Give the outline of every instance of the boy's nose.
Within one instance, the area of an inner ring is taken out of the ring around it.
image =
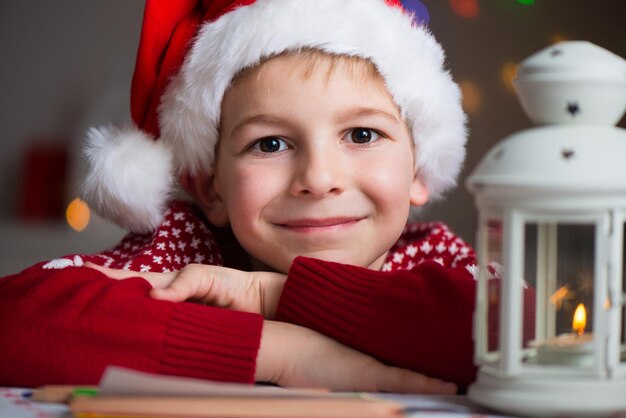
[[[341,159],[337,152],[325,152],[320,150],[304,151],[297,160],[297,167],[294,167],[294,174],[291,186],[291,192],[293,195],[300,196],[306,195],[314,197],[322,197],[328,194],[339,194],[343,192],[345,187],[345,179],[344,172],[345,168],[341,162]]]

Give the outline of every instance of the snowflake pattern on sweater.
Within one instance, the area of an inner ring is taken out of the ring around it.
[[[428,222],[426,223],[413,223],[406,226],[399,240],[390,250],[382,269],[384,271],[410,270],[425,261],[430,260],[438,263],[445,267],[455,268],[463,266],[476,278],[475,257],[474,250],[460,238],[451,232],[448,226],[440,222]]]
[[[53,268],[58,269],[73,266],[79,267],[86,261],[112,268],[131,271],[148,272],[167,272],[176,271],[191,263],[218,265],[223,265],[223,260],[218,246],[211,232],[195,211],[195,207],[190,203],[182,201],[175,201],[165,213],[163,220],[156,230],[147,234],[127,234],[120,243],[111,249],[98,254],[88,255],[71,255],[45,263],[41,268],[48,269]]]
[[[79,267],[88,261],[111,268],[143,272],[167,272],[176,271],[191,263],[218,265],[223,265],[223,258],[217,242],[192,203],[176,200],[165,213],[163,220],[156,230],[147,234],[127,234],[117,246],[100,254],[88,255],[71,255],[50,261],[41,267],[45,269],[59,269],[74,266]],[[410,270],[425,261],[433,261],[450,268],[463,267],[476,278],[476,270],[474,250],[460,238],[453,234],[447,226],[439,221],[407,224],[400,238],[390,250],[382,269],[384,271]]]

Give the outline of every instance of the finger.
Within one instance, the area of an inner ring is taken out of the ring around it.
[[[446,382],[442,380],[428,377],[424,375],[405,369],[393,367],[386,367],[387,370],[382,374],[379,383],[380,389],[387,392],[408,393],[439,394],[443,394],[447,395],[456,394],[458,389],[454,383]]]
[[[170,301],[174,302],[178,302],[186,300],[193,296],[192,292],[180,290],[177,286],[176,288],[168,287],[165,288],[153,288],[151,292],[150,291],[150,296],[155,299]],[[173,281],[176,283],[176,280]]]
[[[174,301],[175,302],[191,299],[208,303],[210,302],[210,291],[212,287],[212,281],[203,274],[204,272],[197,269],[183,269],[178,274],[165,288],[156,288],[151,291],[151,297],[162,300]]]
[[[118,269],[114,269],[102,266],[89,262],[85,262],[83,266],[97,270],[113,279],[121,280],[136,277],[140,277],[146,280],[155,288],[167,287],[176,276],[178,272],[166,273],[142,272],[131,271]]]
[[[94,269],[99,271],[111,278],[118,279],[124,279],[134,277],[138,277],[136,276],[142,277],[141,273],[137,272],[115,269],[110,268],[102,266],[89,262],[85,262],[83,266]]]

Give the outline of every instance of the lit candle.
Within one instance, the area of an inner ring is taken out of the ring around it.
[[[576,309],[573,317],[572,326],[573,333],[560,334],[554,337],[538,343],[537,350],[537,359],[539,363],[547,364],[570,365],[588,367],[593,365],[593,334],[584,332],[586,325],[586,310],[583,304],[579,304]]]
[[[572,325],[572,329],[576,332],[578,336],[583,336],[586,325],[586,310],[584,304],[580,303],[576,308],[574,314]]]

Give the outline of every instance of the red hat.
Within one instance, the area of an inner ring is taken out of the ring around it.
[[[461,107],[459,90],[444,67],[444,53],[427,28],[412,14],[405,12],[399,0],[147,0],[136,66],[131,89],[131,113],[135,126],[127,129],[101,128],[89,130],[86,152],[91,166],[83,187],[85,198],[99,214],[135,232],[148,232],[159,224],[173,189],[176,174],[211,169],[217,140],[222,99],[234,76],[244,68],[255,66],[264,58],[292,50],[311,48],[337,55],[360,56],[373,62],[411,129],[416,148],[416,164],[432,197],[436,198],[455,184],[465,155],[465,116]]]

